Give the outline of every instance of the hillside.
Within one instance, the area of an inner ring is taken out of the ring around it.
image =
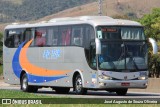
[[[6,22],[23,21],[36,20],[45,16],[53,14],[66,9],[81,5],[95,1],[96,0],[0,0],[0,22],[2,23]]]
[[[103,0],[103,15],[111,16],[112,17],[117,16],[121,16],[125,15],[132,18],[140,18],[144,15],[148,13],[150,13],[153,8],[160,8],[160,0]],[[85,4],[87,5],[77,6],[77,7],[65,10],[52,15],[50,15],[38,20],[39,21],[48,20],[52,18],[59,17],[77,16],[88,15],[98,15],[98,3],[96,2],[92,2],[94,3]]]

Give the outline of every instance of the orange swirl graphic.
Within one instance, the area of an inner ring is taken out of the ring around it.
[[[71,72],[66,70],[61,71],[63,70],[50,70],[40,67],[39,67],[35,65],[31,64],[27,58],[27,52],[28,48],[32,42],[33,40],[33,39],[29,41],[22,49],[20,55],[20,64],[22,68],[22,69],[26,70],[29,74],[40,76],[51,76],[64,75],[69,72]]]

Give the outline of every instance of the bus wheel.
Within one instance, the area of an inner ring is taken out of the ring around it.
[[[29,86],[28,83],[28,79],[26,74],[23,74],[22,78],[21,79],[21,87],[22,91],[27,92],[37,92],[38,91],[38,87],[33,86]]]
[[[57,88],[52,88],[54,89],[56,93],[61,94],[68,94],[70,90],[70,88],[64,87],[55,87]]]
[[[116,94],[122,96],[127,94],[128,89],[127,88],[125,89],[117,89],[116,93],[118,93]]]
[[[76,93],[77,94],[81,94],[82,95],[87,94],[87,89],[83,88],[82,83],[82,79],[80,75],[77,75],[75,79],[74,86],[75,89],[74,89]]]

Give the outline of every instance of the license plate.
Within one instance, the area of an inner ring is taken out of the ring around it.
[[[121,86],[130,86],[130,83],[121,83]]]

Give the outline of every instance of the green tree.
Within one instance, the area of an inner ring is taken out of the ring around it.
[[[147,37],[151,37],[157,40],[157,42],[160,38],[160,8],[154,8],[152,11],[152,13],[146,15],[140,19],[140,23],[145,26],[145,33]]]
[[[150,37],[155,39],[160,46],[160,8],[154,8],[152,11],[152,13],[146,15],[139,20],[140,23],[145,26],[145,33],[148,39]],[[150,51],[149,58],[149,62],[150,76],[153,77],[159,77],[160,75],[160,53],[159,53],[156,55],[152,55],[151,52],[151,48],[149,49]]]

